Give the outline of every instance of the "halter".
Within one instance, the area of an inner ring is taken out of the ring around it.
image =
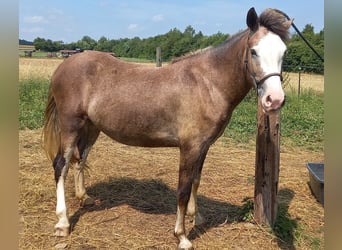
[[[248,72],[253,80],[253,82],[255,86],[257,92],[261,85],[269,78],[273,76],[279,76],[282,83],[283,79],[282,73],[276,73],[278,72],[268,74],[262,77],[260,80],[256,79],[256,74],[251,72],[250,67],[249,69],[248,58],[248,54],[250,51],[250,49],[247,50],[244,62],[246,66],[246,68]]]

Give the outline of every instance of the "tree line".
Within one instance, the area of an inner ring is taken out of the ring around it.
[[[193,51],[211,46],[215,46],[221,43],[231,36],[220,32],[209,36],[205,35],[200,31],[196,32],[194,28],[188,25],[183,32],[176,28],[171,29],[170,31],[164,34],[142,39],[138,37],[131,38],[109,39],[103,36],[97,41],[89,36],[85,36],[76,42],[66,44],[61,41],[55,41],[38,37],[33,42],[36,50],[40,50],[52,52],[56,52],[62,49],[74,49],[78,48],[82,50],[95,50],[107,52],[114,52],[116,56],[121,57],[155,60],[156,47],[161,47],[163,61],[168,61],[175,57],[182,56],[188,52]],[[324,74],[324,64],[320,60],[301,39],[298,34],[293,34],[287,44],[288,50],[284,62],[284,70],[291,72],[296,72],[300,71]],[[316,34],[312,25],[308,24],[302,31],[303,35],[307,38],[320,55],[324,56],[324,29]]]

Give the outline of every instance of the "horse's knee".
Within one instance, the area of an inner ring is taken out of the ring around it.
[[[178,188],[177,195],[178,205],[181,206],[187,207],[190,199],[191,191],[191,184],[189,185],[181,186]]]

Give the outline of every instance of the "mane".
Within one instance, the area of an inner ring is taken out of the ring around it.
[[[201,49],[199,49],[195,51],[191,51],[182,56],[178,57],[172,59],[171,64],[190,58],[210,52],[223,47],[228,46],[236,41],[241,39],[241,37],[247,33],[248,29],[241,31],[231,36],[227,36],[229,37],[221,43],[215,46],[211,46]]]
[[[173,58],[170,63],[172,64],[183,60],[184,59],[196,56],[197,55],[202,54],[212,48],[214,47],[212,46],[207,47],[202,49],[199,49],[195,51],[191,51],[186,53],[187,54],[181,55],[183,56]]]
[[[259,21],[259,25],[263,26],[272,32],[278,35],[283,41],[287,41],[289,38],[289,23],[285,16],[282,12],[272,8],[268,8],[260,14],[258,21]],[[203,49],[199,49],[195,51],[191,51],[179,57],[172,59],[171,64],[193,57],[206,53],[206,52],[221,48],[223,46],[228,46],[238,40],[250,30],[246,29],[228,37],[225,41],[215,47],[211,46]]]
[[[289,38],[289,25],[288,21],[282,12],[269,8],[260,14],[259,19],[259,24],[264,27],[276,34],[284,41],[287,41]]]

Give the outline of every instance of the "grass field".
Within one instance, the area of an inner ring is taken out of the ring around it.
[[[56,222],[55,209],[55,186],[51,164],[43,153],[40,140],[42,120],[50,78],[54,70],[64,60],[54,59],[19,58],[20,115],[19,148],[19,188],[20,192],[19,211],[20,218],[19,249],[52,249],[63,246],[67,249],[174,249],[177,243],[173,236],[176,208],[177,167],[179,154],[178,150],[170,148],[152,149],[130,147],[114,142],[102,134],[90,154],[86,183],[87,189],[97,202],[93,207],[81,208],[74,197],[73,179],[71,170],[66,183],[66,196],[73,227],[71,235],[64,238],[56,238],[53,234],[53,227]],[[301,74],[302,95],[298,98],[296,88],[299,74],[289,74],[289,79],[285,86],[287,94],[287,102],[282,111],[282,126],[279,187],[279,208],[278,219],[273,231],[254,222],[251,210],[253,206],[255,146],[256,112],[256,101],[255,94],[251,92],[234,112],[232,119],[224,134],[210,150],[204,166],[199,194],[199,208],[207,220],[203,227],[191,229],[190,224],[186,225],[195,249],[324,249],[324,208],[312,196],[308,183],[308,174],[305,164],[309,162],[324,162],[323,143],[323,111],[324,81],[323,76]]]

